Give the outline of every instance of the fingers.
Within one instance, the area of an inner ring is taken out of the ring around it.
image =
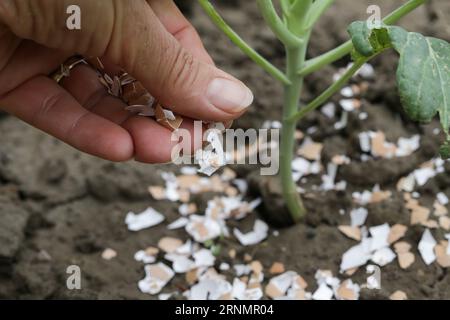
[[[205,49],[201,40],[195,29],[193,27],[184,16],[172,0],[147,0],[156,15],[169,33],[173,35],[185,49],[192,53],[194,57],[205,63],[213,65],[214,64],[212,59]]]
[[[203,61],[182,46],[160,21],[150,6],[146,1],[108,1],[74,0],[70,3],[81,8],[82,30],[70,30],[66,28],[67,12],[67,1],[53,0],[40,1],[30,0],[1,0],[0,5],[0,19],[18,36],[29,39],[52,48],[57,48],[92,56],[105,56],[112,62],[121,66],[136,78],[155,96],[166,106],[171,107],[175,112],[193,118],[209,121],[227,121],[238,117],[251,103],[253,99],[252,93],[243,83],[226,73]],[[192,32],[170,2],[152,3],[166,26],[182,39],[192,39]],[[194,51],[198,51],[198,45],[194,45]],[[175,19],[171,18],[170,13],[174,14]],[[165,8],[169,13],[163,14]]]
[[[122,126],[129,132],[134,144],[134,156],[137,161],[148,163],[166,163],[171,161],[171,154],[178,140],[172,141],[172,132],[160,125],[154,119],[134,115],[125,110],[126,104],[120,100],[108,94],[104,87],[98,80],[97,73],[88,66],[81,65],[73,69],[70,76],[63,81],[62,85],[76,100],[93,113]],[[202,144],[201,137],[201,129],[194,141],[193,126],[193,121],[189,119],[185,119],[181,127],[188,130],[191,139],[187,145],[183,140],[184,151],[191,152],[195,149],[199,149]]]
[[[100,116],[110,121],[119,125],[128,119],[132,114],[125,110],[126,104],[121,100],[109,94],[104,86],[100,82],[97,74],[91,67],[84,65],[79,65],[71,71],[70,77],[63,80],[62,85],[83,107]]]
[[[0,21],[19,37],[32,40],[38,43],[54,49],[61,49],[72,53],[87,54],[95,56],[102,55],[108,45],[109,39],[114,29],[115,13],[120,14],[120,6],[122,2],[133,3],[138,1],[120,1],[103,0],[99,1],[85,0],[75,0],[71,1],[51,0],[40,1],[30,0],[1,0],[0,5]],[[80,25],[71,30],[70,22],[78,20]],[[116,12],[116,7],[119,8],[119,12]]]
[[[58,68],[69,56],[59,51],[47,48],[30,41],[20,41],[20,43],[15,48],[10,57],[5,61],[5,65],[1,68],[0,85],[0,95],[10,91],[22,83],[25,79],[29,79],[38,74],[49,74]],[[33,58],[29,58],[31,54]],[[3,43],[0,42],[3,48]]]
[[[251,92],[243,83],[215,67],[197,59],[178,42],[164,27],[149,6],[140,7],[136,5],[125,7],[124,17],[134,17],[123,24],[123,30],[114,35],[109,48],[120,48],[120,64],[146,87],[164,105],[169,107],[177,113],[193,118],[209,121],[224,121],[236,118],[253,102],[253,96]],[[135,3],[133,0],[126,3]]]
[[[28,123],[48,133],[82,151],[112,161],[126,161],[133,157],[133,142],[129,133],[121,127],[85,109],[69,94],[52,80],[42,76],[38,76],[26,82],[0,100],[0,108],[14,115]]]

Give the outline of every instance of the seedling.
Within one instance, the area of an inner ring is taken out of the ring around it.
[[[342,89],[364,64],[388,49],[395,49],[400,55],[397,77],[400,97],[406,114],[415,121],[429,122],[438,112],[446,139],[441,148],[441,157],[448,157],[450,153],[450,136],[449,131],[450,109],[450,44],[442,40],[423,36],[392,25],[421,5],[425,4],[428,0],[410,0],[377,23],[360,21],[352,23],[348,29],[351,40],[330,51],[312,59],[306,60],[307,50],[313,28],[327,9],[333,4],[334,0],[278,0],[282,11],[279,15],[272,0],[256,0],[261,13],[269,27],[286,48],[286,71],[282,72],[248,45],[223,19],[208,0],[199,0],[200,4],[212,20],[231,40],[237,46],[256,63],[284,85],[284,101],[280,151],[280,176],[284,200],[294,221],[299,221],[307,214],[292,177],[291,166],[295,140],[294,136],[297,124],[310,112],[321,106],[337,92]],[[350,54],[354,63],[340,78],[321,94],[306,105],[300,104],[303,83],[305,77],[318,70],[343,58]]]

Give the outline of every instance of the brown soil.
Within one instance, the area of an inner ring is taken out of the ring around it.
[[[132,258],[135,251],[157,243],[162,236],[169,235],[185,238],[185,231],[168,231],[164,225],[136,233],[129,232],[124,223],[125,214],[132,210],[138,211],[150,206],[165,213],[169,222],[176,217],[177,205],[169,202],[152,200],[147,193],[148,184],[161,184],[159,170],[178,170],[170,166],[153,166],[134,163],[114,164],[84,155],[11,117],[0,115],[0,298],[29,298],[146,299],[153,298],[138,291],[137,282],[144,277],[143,266]],[[296,270],[313,286],[316,269],[330,269],[337,274],[341,256],[354,242],[344,237],[336,228],[337,224],[348,223],[348,216],[341,216],[338,211],[352,209],[351,193],[356,190],[371,189],[375,183],[394,193],[391,200],[369,206],[369,225],[403,223],[408,224],[409,214],[395,186],[397,180],[437,154],[439,142],[432,132],[439,124],[420,126],[404,119],[396,92],[394,68],[397,57],[388,53],[374,62],[378,76],[363,100],[363,107],[370,117],[364,123],[350,115],[349,124],[345,130],[334,130],[332,121],[316,112],[298,127],[305,131],[311,124],[320,127],[312,138],[325,144],[322,158],[325,164],[335,154],[346,154],[355,160],[359,154],[357,132],[378,129],[385,131],[389,140],[417,133],[422,135],[421,149],[409,157],[390,160],[373,160],[362,163],[354,162],[340,170],[338,180],[346,180],[350,184],[345,192],[312,193],[305,201],[310,213],[305,223],[280,230],[280,235],[250,249],[244,249],[235,242],[226,242],[221,261],[231,262],[224,254],[233,246],[238,252],[235,263],[243,261],[243,254],[250,253],[268,269],[274,261],[282,261],[288,269]],[[255,92],[256,100],[252,108],[235,126],[244,128],[259,127],[265,119],[280,119],[282,88],[243,55],[217,30],[195,4],[183,3],[218,65],[246,82]],[[450,299],[450,279],[447,271],[434,264],[427,267],[420,258],[415,245],[416,263],[407,271],[401,270],[395,262],[382,269],[382,291],[362,291],[362,298],[387,298],[396,290],[404,290],[410,298],[420,299],[441,298]],[[364,17],[368,4],[380,4],[385,14],[404,1],[339,0],[315,30],[309,54],[314,56],[347,40],[346,27],[351,21]],[[258,50],[281,67],[283,63],[283,49],[262,22],[253,1],[220,1],[219,8],[231,25]],[[445,0],[435,0],[406,19],[404,25],[409,29],[450,40],[450,3]],[[251,181],[253,193],[264,194],[265,205],[258,210],[263,214],[283,211],[276,184],[259,177],[252,167],[235,167],[241,176]],[[450,165],[445,172],[432,179],[420,190],[424,203],[431,203],[440,190],[450,196]],[[325,89],[337,67],[346,65],[347,60],[307,78],[305,100]],[[66,267],[72,264],[80,265],[83,274],[81,291],[66,290]],[[100,257],[102,250],[109,246],[118,252],[117,258],[107,262]],[[423,228],[410,228],[406,238],[408,242],[417,244]],[[170,283],[167,291],[187,286],[181,276]],[[365,271],[361,269],[352,279],[363,282]],[[52,257],[49,262],[38,253],[43,249]],[[203,208],[207,199],[206,195],[196,200]],[[244,227],[252,224],[252,217],[243,221]],[[306,186],[315,182],[310,178]]]

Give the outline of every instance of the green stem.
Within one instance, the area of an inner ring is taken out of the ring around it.
[[[311,29],[327,9],[332,5],[335,0],[318,0],[313,3],[313,4],[311,8],[309,16],[306,19],[305,28],[309,30]]]
[[[280,4],[283,16],[284,19],[289,13],[291,5],[289,0],[280,0]]]
[[[288,20],[288,28],[298,35],[303,35],[304,33],[310,31],[305,28],[305,21],[309,14],[313,1],[311,0],[296,0],[291,6],[289,15]]]
[[[353,76],[361,67],[365,63],[371,59],[372,57],[369,58],[362,58],[355,62],[352,67],[348,69],[340,79],[334,83],[326,90],[319,96],[310,103],[295,114],[288,118],[287,117],[287,121],[291,121],[296,124],[300,120],[307,114],[323,104],[329,99],[337,92],[343,88],[344,86]]]
[[[323,66],[328,65],[342,58],[350,53],[353,49],[353,45],[351,41],[348,41],[336,48],[322,55],[310,60],[306,61],[303,68],[298,72],[302,76],[306,76],[322,68]],[[386,25],[391,25],[395,23],[403,17],[423,4],[429,0],[409,0],[408,2],[398,8],[387,16],[385,18],[383,21]]]
[[[208,0],[199,0],[199,3],[206,13],[218,28],[238,47],[250,58],[257,64],[276,79],[287,85],[291,83],[285,74],[263,57],[246,43],[223,19]]]
[[[292,218],[296,223],[305,216],[306,212],[304,207],[295,182],[292,176],[292,165],[294,145],[295,141],[294,138],[296,127],[296,122],[292,121],[283,121],[283,125],[281,134],[280,157],[280,177],[283,196]],[[285,86],[283,117],[285,119],[292,117],[297,111],[303,84],[303,77],[299,76],[296,71],[304,62],[306,54],[306,43],[299,48],[287,49],[287,75],[292,84]]]
[[[273,5],[272,0],[257,0],[258,6],[266,22],[277,37],[286,47],[298,47],[302,43],[301,39],[289,31],[287,27],[280,18],[277,13]]]

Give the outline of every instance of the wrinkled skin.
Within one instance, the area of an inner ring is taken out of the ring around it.
[[[107,67],[108,73],[115,74],[122,68],[142,83],[146,89],[166,106],[185,117],[182,127],[192,131],[194,119],[228,122],[242,114],[249,101],[242,106],[211,103],[206,93],[212,80],[218,78],[230,80],[244,90],[245,86],[231,76],[216,68],[205,50],[197,33],[171,0],[70,0],[0,0],[0,108],[84,152],[113,161],[125,161],[133,158],[141,162],[157,163],[170,161],[170,153],[175,142],[171,142],[171,132],[152,119],[135,116],[124,110],[125,104],[117,98],[109,95],[99,81],[96,72],[88,66],[80,65],[72,70],[70,77],[64,79],[60,86],[48,76],[70,57],[75,54],[100,57]],[[66,29],[67,6],[74,4],[81,8],[81,30],[70,30]]]

